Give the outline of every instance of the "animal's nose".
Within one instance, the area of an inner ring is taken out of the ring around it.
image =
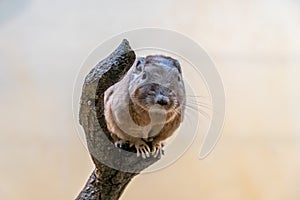
[[[169,98],[167,97],[161,96],[163,97],[159,97],[157,100],[157,104],[161,105],[162,106],[168,105],[169,103]]]

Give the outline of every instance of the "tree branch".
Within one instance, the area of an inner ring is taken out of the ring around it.
[[[106,58],[97,64],[86,77],[82,90],[82,94],[80,102],[80,109],[79,116],[80,122],[85,132],[87,144],[90,154],[95,165],[95,169],[87,182],[85,186],[76,199],[77,200],[82,200],[86,199],[93,200],[117,200],[121,195],[132,178],[151,165],[160,159],[152,157],[144,159],[136,156],[136,150],[132,147],[126,146],[122,147],[122,150],[114,146],[109,132],[107,129],[104,114],[104,92],[112,85],[119,81],[126,73],[133,64],[136,57],[127,40],[124,39],[118,48]]]

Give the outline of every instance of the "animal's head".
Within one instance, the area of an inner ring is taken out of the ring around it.
[[[129,91],[132,100],[144,109],[148,110],[151,106],[156,106],[167,111],[177,110],[182,111],[178,109],[185,103],[185,90],[183,81],[182,77],[181,68],[179,62],[173,58],[160,55],[156,55],[154,56],[148,56],[145,58],[137,58],[136,62],[134,63],[131,80]]]

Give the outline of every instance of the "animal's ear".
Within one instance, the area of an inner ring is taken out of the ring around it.
[[[138,57],[135,63],[135,69],[136,71],[141,72],[143,70],[145,63],[145,58],[141,57]]]
[[[175,67],[178,69],[179,73],[183,73],[181,71],[181,67],[179,61],[174,59],[174,63],[173,61]]]

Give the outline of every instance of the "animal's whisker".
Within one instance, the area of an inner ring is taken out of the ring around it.
[[[192,95],[187,94],[184,96],[188,97],[192,97],[201,98],[210,98],[210,96],[196,95],[194,95],[190,94]]]
[[[186,108],[192,111],[198,112],[204,116],[205,118],[210,119],[210,115],[205,111],[200,109],[196,110],[193,108],[186,106]]]
[[[209,112],[207,112],[200,107],[199,109],[199,107],[195,107],[190,105],[185,105],[185,106],[188,110],[198,112],[202,114],[203,116],[207,117],[211,116],[207,113]],[[210,110],[212,109],[206,108]]]
[[[191,123],[193,123],[193,119],[190,117],[191,116],[186,113],[183,115],[188,118],[186,119]],[[176,109],[172,110],[177,114],[178,114],[182,115],[182,113]]]
[[[196,107],[194,108],[200,107],[205,108],[210,110],[214,108],[213,107],[208,105],[202,104],[197,104],[185,103],[182,105],[186,105]]]
[[[199,100],[193,99],[188,98],[187,101],[188,102],[194,103],[198,103],[208,105],[212,105],[209,103],[207,103]]]
[[[198,110],[204,108],[208,110],[212,110],[212,108],[210,108],[202,107],[198,105],[198,106],[187,104],[186,104],[183,106],[191,108],[195,110]]]

